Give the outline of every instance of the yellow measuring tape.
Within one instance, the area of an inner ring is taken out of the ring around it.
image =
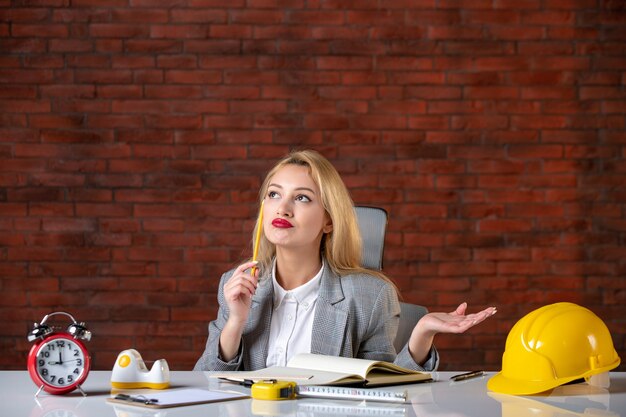
[[[251,386],[251,395],[253,399],[268,400],[279,400],[294,399],[296,396],[296,383],[291,381],[266,380],[255,383]]]

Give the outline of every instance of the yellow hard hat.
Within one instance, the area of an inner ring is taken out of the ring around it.
[[[603,321],[590,310],[572,303],[561,302],[542,307],[531,312],[518,321],[509,332],[502,361],[502,371],[492,377],[488,382],[487,386],[490,390],[501,393],[517,395],[527,395],[542,392],[572,381],[608,371],[620,365],[620,359],[616,352],[609,332]]]

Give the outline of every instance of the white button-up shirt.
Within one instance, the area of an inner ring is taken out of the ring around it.
[[[266,360],[266,366],[285,366],[292,357],[299,353],[310,353],[313,323],[317,299],[324,265],[316,275],[308,282],[292,290],[286,291],[279,285],[276,279],[276,267],[275,262],[272,270],[273,292],[273,312],[271,321],[268,351],[268,356]]]

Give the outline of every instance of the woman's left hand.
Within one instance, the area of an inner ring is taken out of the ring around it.
[[[463,302],[454,311],[449,313],[437,312],[429,313],[422,317],[414,328],[409,340],[409,351],[416,363],[421,364],[425,361],[431,348],[434,337],[437,333],[451,333],[458,334],[466,331],[477,324],[494,315],[498,310],[494,307],[489,307],[477,313],[470,314],[466,314],[467,303]]]
[[[477,313],[469,314],[466,315],[467,303],[462,303],[457,307],[455,311],[449,313],[435,312],[426,314],[420,321],[425,332],[434,334],[441,333],[462,333],[475,325],[480,323],[497,312],[496,307],[489,307]]]

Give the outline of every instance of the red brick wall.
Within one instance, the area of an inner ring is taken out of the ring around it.
[[[572,301],[591,308],[607,322],[622,359],[626,359],[626,189],[625,12],[623,2],[604,0],[228,0],[64,0],[0,1],[0,325],[0,368],[24,369],[29,325],[60,308],[87,322],[95,335],[90,344],[97,369],[110,369],[119,350],[134,346],[149,360],[165,357],[173,369],[189,369],[203,350],[207,323],[216,315],[216,287],[220,274],[248,253],[258,185],[274,161],[293,148],[316,148],[337,164],[357,203],[385,207],[390,213],[384,269],[398,283],[405,300],[426,305],[432,310],[450,310],[467,299],[472,310],[496,304],[499,314],[466,335],[438,337],[443,369],[498,368],[510,325],[532,309],[556,301]]]

